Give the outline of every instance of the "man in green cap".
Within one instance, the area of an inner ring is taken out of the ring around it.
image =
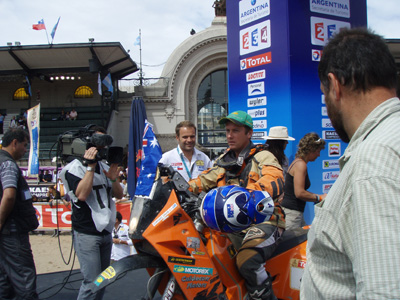
[[[254,145],[251,141],[253,130],[253,122],[251,116],[243,111],[235,111],[220,120],[218,124],[225,125],[227,142],[229,147],[216,161],[213,167],[202,173],[195,179],[189,182],[190,190],[196,194],[207,192],[213,188],[228,185],[238,185],[247,189],[267,191],[271,196],[275,200],[282,194],[284,181],[282,168],[275,156],[270,152],[264,149],[264,145]],[[276,298],[272,290],[272,281],[265,269],[265,263],[273,253],[285,227],[284,214],[279,204],[275,201],[274,212],[270,219],[260,224],[252,225],[243,232],[239,234],[242,240],[236,258],[236,262],[240,273],[246,282],[250,299],[272,300]]]

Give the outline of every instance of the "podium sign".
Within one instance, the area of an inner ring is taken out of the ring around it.
[[[347,145],[340,141],[328,118],[317,70],[323,47],[332,36],[344,27],[351,28],[367,25],[366,0],[228,0],[227,4],[229,98],[229,111],[245,110],[252,116],[254,124],[253,142],[262,144],[271,126],[287,126],[291,136],[297,140],[289,143],[285,152],[291,162],[294,158],[298,141],[308,132],[316,132],[327,141],[319,159],[308,164],[309,176],[312,184],[309,191],[320,194],[327,191],[339,175],[338,160]],[[313,217],[313,205],[307,205],[305,216],[309,224]]]

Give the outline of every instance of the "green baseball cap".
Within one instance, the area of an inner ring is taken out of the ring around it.
[[[223,118],[219,120],[219,124],[223,125],[226,124],[227,121],[230,121],[238,125],[241,125],[246,126],[252,129],[253,129],[253,121],[251,116],[245,112],[243,111],[237,111],[230,113],[228,116]]]

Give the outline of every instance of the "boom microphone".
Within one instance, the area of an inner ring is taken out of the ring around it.
[[[94,133],[91,137],[91,143],[95,145],[97,147],[104,147],[109,146],[112,144],[113,140],[112,136],[106,134],[102,134]]]

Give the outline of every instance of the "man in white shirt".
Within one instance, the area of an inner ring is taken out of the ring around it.
[[[136,254],[136,251],[133,245],[132,241],[129,237],[129,228],[126,224],[122,223],[122,214],[117,210],[116,217],[115,226],[113,230],[113,243],[111,257],[111,262],[117,261],[131,254],[131,249],[133,249],[132,254]]]
[[[196,127],[191,121],[182,121],[177,125],[175,129],[178,145],[177,147],[163,154],[160,163],[171,165],[174,169],[180,173],[186,181],[197,178],[197,176],[207,169],[212,167],[212,163],[207,155],[195,148],[196,136]]]

